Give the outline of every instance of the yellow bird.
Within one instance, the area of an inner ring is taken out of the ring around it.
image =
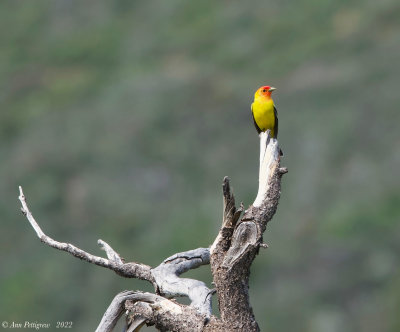
[[[251,106],[252,113],[255,127],[258,133],[264,132],[269,129],[271,131],[270,134],[272,138],[277,138],[278,132],[278,122],[277,111],[275,107],[274,103],[271,97],[271,94],[276,88],[269,86],[261,86],[255,93],[254,97],[254,101]]]

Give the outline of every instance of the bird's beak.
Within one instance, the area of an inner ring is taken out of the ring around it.
[[[271,92],[277,89],[274,87],[269,87],[271,88],[267,91]]]

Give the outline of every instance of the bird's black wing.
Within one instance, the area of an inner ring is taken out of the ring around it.
[[[254,125],[259,135],[262,131],[257,124],[254,117],[253,108],[253,103],[251,106],[251,111],[254,123]]]
[[[274,131],[275,137],[273,138],[277,138],[278,134],[278,119],[277,110],[275,106],[274,105],[274,110],[275,122]]]

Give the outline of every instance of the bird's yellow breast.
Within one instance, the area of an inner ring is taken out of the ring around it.
[[[261,100],[255,99],[252,105],[252,110],[254,117],[255,122],[262,131],[271,130],[271,137],[275,137],[274,129],[275,127],[275,120],[274,103],[272,99],[263,99]]]

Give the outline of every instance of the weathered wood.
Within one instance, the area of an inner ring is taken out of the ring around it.
[[[205,323],[204,317],[193,308],[185,306],[155,294],[138,291],[123,291],[115,296],[104,315],[95,332],[111,332],[114,328],[117,322],[126,311],[127,318],[127,332],[132,331],[137,331],[145,324],[154,325],[158,328],[167,329],[173,331],[201,331]],[[187,320],[183,325],[182,322],[184,316]]]
[[[191,332],[202,331],[207,321],[202,314],[192,307],[180,304],[172,300],[166,299],[163,297],[152,294],[154,298],[150,301],[143,300],[139,298],[126,301],[125,306],[129,313],[128,321],[130,320],[134,321],[139,319],[144,319],[147,325],[154,325],[154,326],[161,331],[168,331]],[[144,293],[136,292],[140,294],[147,294],[149,293]]]
[[[98,243],[106,253],[107,259],[90,254],[68,243],[59,242],[51,238],[44,233],[34,218],[28,207],[21,186],[20,193],[21,209],[42,242],[54,248],[67,252],[80,259],[112,270],[122,277],[143,279],[153,284],[156,294],[128,291],[124,291],[115,297],[102,318],[96,332],[111,332],[126,309],[127,317],[126,332],[139,331],[144,324],[153,325],[161,331],[202,332],[259,331],[249,300],[249,281],[250,267],[260,247],[268,247],[263,241],[263,233],[276,211],[280,196],[281,177],[288,169],[280,167],[280,150],[277,140],[269,137],[269,131],[260,134],[260,157],[259,186],[257,196],[254,202],[244,213],[242,217],[243,205],[237,208],[230,186],[229,179],[225,177],[223,183],[223,215],[221,228],[211,248],[200,248],[172,255],[155,268],[140,263],[132,262],[125,263],[119,254],[106,242],[98,239]],[[210,264],[216,289],[211,291],[202,281],[179,277],[182,273],[206,264]],[[211,297],[217,291],[221,318],[211,315]],[[191,301],[189,306],[180,304],[169,298],[188,296]]]
[[[156,282],[160,294],[169,297],[188,296],[191,301],[191,306],[197,309],[201,314],[205,314],[207,317],[211,317],[211,307],[212,291],[201,281],[185,278],[179,278],[179,275],[191,269],[194,269],[202,265],[209,264],[210,260],[209,248],[199,248],[197,249],[174,255],[168,258],[157,267],[151,270],[153,276]]]
[[[257,196],[253,204],[247,209],[242,217],[236,224],[233,233],[227,235],[222,226],[217,239],[225,239],[226,244],[230,242],[229,248],[216,245],[211,254],[211,267],[214,281],[217,291],[221,321],[217,321],[209,326],[210,331],[259,331],[259,327],[255,319],[249,300],[249,281],[250,267],[261,246],[263,246],[263,234],[267,224],[275,214],[280,196],[280,185],[283,172],[279,167],[280,161],[280,150],[277,140],[269,138],[269,132],[260,133],[260,158],[259,187]],[[224,199],[231,196],[224,192]]]
[[[200,266],[209,264],[210,260],[210,253],[208,248],[200,248],[176,254],[166,259],[158,266],[152,269],[150,266],[134,262],[125,263],[119,254],[108,244],[102,240],[98,240],[98,243],[106,253],[107,259],[90,254],[83,250],[69,243],[65,243],[59,242],[51,238],[44,233],[34,218],[27,205],[26,200],[21,187],[19,199],[22,206],[21,210],[32,226],[42,242],[52,247],[69,253],[76,257],[86,261],[112,270],[122,277],[143,279],[153,284],[155,291],[164,296],[169,297],[174,297],[187,296],[191,301],[190,306],[194,308],[203,316],[203,320],[207,320],[211,315],[211,298],[214,291],[209,289],[204,282],[187,278],[178,278],[182,273]],[[121,313],[117,307],[119,308],[121,303],[117,305],[122,298],[129,293],[121,293],[114,300],[112,304],[104,315],[97,331],[111,331],[116,322],[119,318]]]
[[[100,323],[95,332],[111,332],[114,328],[117,322],[123,314],[124,310],[125,310],[124,306],[126,301],[132,299],[136,300],[141,299],[142,301],[150,299],[143,297],[139,297],[136,292],[130,291],[124,291],[116,295],[104,314]]]
[[[118,254],[105,242],[101,240],[98,240],[99,245],[104,249],[109,257],[109,259],[107,259],[90,254],[83,250],[69,243],[58,242],[45,234],[37,223],[29,209],[21,186],[19,188],[20,193],[19,198],[22,206],[21,210],[31,224],[40,240],[44,243],[52,247],[62,251],[65,251],[78,258],[86,261],[112,270],[122,276],[129,278],[136,278],[149,281],[149,282],[154,283],[153,277],[150,271],[151,267],[147,265],[133,262],[128,263],[124,263]]]
[[[243,207],[242,203],[237,210],[235,203],[235,199],[233,193],[231,193],[230,183],[228,177],[224,177],[222,188],[223,192],[223,212],[222,225],[220,230],[210,249],[210,254],[214,257],[214,261],[217,260],[220,262],[224,259],[224,253],[228,250],[231,244],[231,240],[234,229],[238,220],[240,216],[243,211]]]

